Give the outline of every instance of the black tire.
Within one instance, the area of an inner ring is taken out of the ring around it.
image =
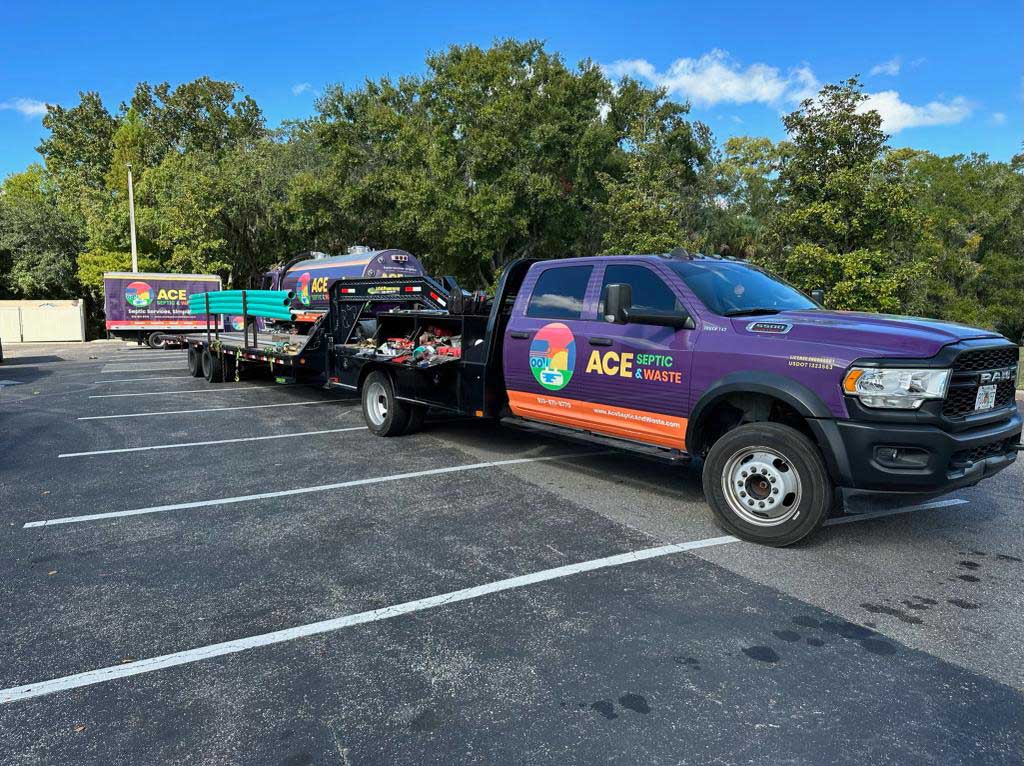
[[[146,342],[149,347],[155,350],[160,350],[165,348],[167,344],[163,335],[158,332],[154,332],[147,335]]]
[[[198,346],[189,346],[187,354],[188,358],[188,367],[190,375],[194,377],[203,377],[204,373],[202,361],[202,353]]]
[[[404,431],[405,434],[412,434],[421,430],[426,416],[427,408],[421,405],[409,405],[409,417],[408,422]]]
[[[204,349],[202,353],[202,360],[203,376],[208,383],[220,383],[223,379],[223,371],[222,362],[219,355],[214,354],[208,349]]]
[[[747,541],[778,547],[794,544],[814,532],[831,513],[834,502],[834,489],[820,452],[813,442],[794,428],[776,423],[764,422],[743,425],[729,431],[714,443],[705,460],[703,470],[704,493],[720,527],[728,533]]]
[[[410,418],[410,406],[396,399],[393,383],[390,376],[384,372],[378,370],[370,373],[364,381],[361,391],[362,407],[365,421],[370,431],[376,435],[388,437],[401,435],[405,432]]]

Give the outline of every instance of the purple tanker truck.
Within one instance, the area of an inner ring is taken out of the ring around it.
[[[264,349],[229,350],[195,337],[189,354],[216,372],[226,365],[279,365],[304,370],[327,387],[360,394],[366,423],[375,435],[396,436],[417,429],[427,411],[490,419],[635,451],[672,461],[703,460],[703,491],[719,525],[736,537],[771,545],[789,545],[811,534],[852,493],[938,494],[979,482],[1012,464],[1020,450],[1022,419],[1014,401],[1018,346],[994,332],[935,320],[826,310],[819,303],[757,267],[736,260],[678,252],[666,255],[612,256],[512,263],[505,271],[494,299],[486,300],[425,276],[336,281],[328,290],[329,310],[317,324],[317,340],[291,356]],[[405,305],[376,315],[374,334],[362,337],[355,329],[369,307],[387,298]]]
[[[372,250],[363,246],[354,246],[345,255],[331,256],[321,252],[311,251],[300,254],[290,261],[265,273],[261,285],[262,289],[287,290],[295,293],[293,308],[313,314],[326,312],[328,305],[328,288],[339,279],[407,277],[424,274],[423,267],[416,257],[404,250],[396,249]]]

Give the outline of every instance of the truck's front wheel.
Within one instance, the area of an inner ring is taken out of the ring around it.
[[[367,376],[362,388],[362,406],[365,420],[369,428],[374,434],[382,436],[396,436],[404,433],[409,422],[410,412],[409,405],[396,399],[393,383],[389,375],[381,371],[374,371]]]
[[[833,506],[833,487],[818,449],[807,437],[795,429],[778,423],[763,422],[744,425],[728,431],[713,445],[706,458],[703,470],[704,493],[721,527],[741,539],[773,546],[786,546],[797,542],[816,530],[828,516]]]

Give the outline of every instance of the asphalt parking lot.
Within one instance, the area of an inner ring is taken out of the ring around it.
[[[797,548],[767,549],[721,537],[702,499],[698,472],[509,429],[483,428],[473,422],[434,422],[415,436],[381,440],[365,431],[357,401],[259,379],[213,387],[187,376],[183,353],[104,343],[8,347],[0,378],[0,764],[547,764],[1022,763],[1024,751],[1024,461],[982,485],[918,506],[877,508],[878,515],[840,520]]]

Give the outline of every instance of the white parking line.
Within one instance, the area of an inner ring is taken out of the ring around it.
[[[264,436],[226,439],[185,443],[178,443],[130,448],[123,448],[59,454],[57,458],[64,458],[137,452],[224,444],[300,437],[363,430],[367,430],[366,426],[352,427],[295,433],[268,435]]]
[[[155,371],[168,371],[177,370],[184,371],[185,367],[179,363],[178,364],[154,367],[150,366],[144,367],[117,367],[105,366],[100,370],[100,374],[121,373],[135,373]]]
[[[109,419],[142,417],[151,416],[183,414],[189,414],[224,411],[244,410],[261,408],[284,407],[323,404],[337,404],[345,400],[308,400],[306,401],[270,404],[237,406],[175,411],[164,411],[137,413],[79,417],[78,421]]]
[[[213,658],[336,631],[348,627],[384,620],[574,575],[699,549],[739,542],[734,536],[723,536],[695,541],[654,547],[549,569],[399,604],[281,630],[107,667],[40,682],[0,690],[0,704],[9,704],[52,694],[202,661]],[[834,519],[829,524],[846,523],[919,510],[959,505],[968,502],[960,499],[949,499],[901,509]]]
[[[335,631],[348,627],[387,619],[578,574],[622,565],[701,548],[737,542],[736,537],[724,536],[691,542],[655,547],[540,571],[408,602],[281,630],[76,674],[51,680],[0,690],[0,704],[8,704],[55,693],[196,662],[212,658]]]
[[[287,490],[246,495],[112,512],[76,516],[29,522],[22,528],[41,527],[165,512],[226,505],[266,499],[314,493],[346,488],[462,472],[502,466],[507,466],[604,454],[600,452],[580,452],[557,455],[510,459],[469,464],[361,479]]]
[[[276,386],[271,385],[254,386],[216,387],[188,390],[167,391],[153,392],[135,392],[100,395],[91,395],[87,398],[93,399],[100,398],[115,398],[166,395],[175,395],[211,393],[219,393],[244,390],[271,389]]]
[[[153,380],[178,379],[187,380],[192,379],[192,376],[187,374],[178,374],[180,375],[166,376],[153,376],[141,378],[129,379],[100,380],[94,381],[94,384],[118,383],[133,382],[139,382]]]

